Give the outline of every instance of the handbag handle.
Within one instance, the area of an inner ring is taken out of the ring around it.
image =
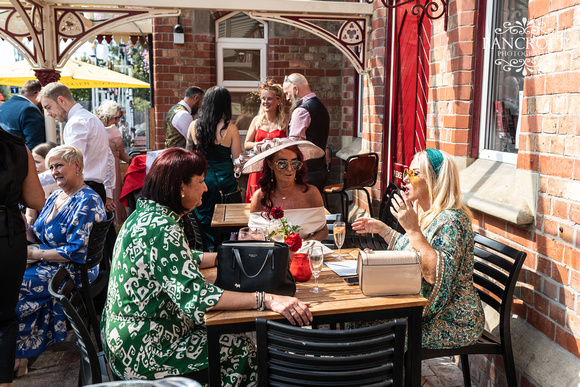
[[[271,248],[268,252],[266,257],[262,265],[262,266],[256,274],[252,275],[248,275],[243,265],[240,255],[239,250],[235,248],[232,248],[237,263],[246,277],[250,278],[254,278],[258,276],[264,269],[268,260],[272,256],[273,252]],[[274,261],[272,258],[272,269],[274,269]]]

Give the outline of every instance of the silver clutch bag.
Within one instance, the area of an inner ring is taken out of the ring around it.
[[[420,292],[422,274],[419,257],[419,254],[413,251],[375,251],[367,249],[364,251],[359,252],[358,259],[357,271],[359,278],[359,285],[362,293],[368,296],[382,296],[395,295],[416,294]]]

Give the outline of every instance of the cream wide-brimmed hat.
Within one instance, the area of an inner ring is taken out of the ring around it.
[[[246,161],[242,170],[242,174],[247,174],[262,171],[263,162],[265,158],[283,149],[294,146],[297,146],[302,153],[304,160],[314,159],[323,157],[325,155],[325,151],[309,141],[304,140],[296,141],[292,141],[291,139],[285,138],[279,139],[277,138],[270,141],[267,141],[261,145],[261,153],[256,154]]]

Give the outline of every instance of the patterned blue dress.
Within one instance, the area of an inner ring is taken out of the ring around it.
[[[17,341],[17,358],[27,358],[39,355],[45,350],[48,345],[64,340],[67,336],[66,321],[62,310],[53,300],[48,290],[49,282],[59,268],[60,263],[43,261],[29,268],[25,272],[16,309],[19,321],[19,327]],[[76,263],[84,263],[86,258],[86,251],[90,232],[94,222],[99,222],[105,219],[106,215],[103,203],[98,194],[89,187],[85,187],[77,192],[70,199],[51,220],[47,222],[47,218],[51,213],[56,200],[62,190],[55,191],[48,199],[33,228],[42,249],[56,249],[62,257]],[[80,275],[73,263],[63,263],[79,287],[81,282]],[[94,267],[89,273],[89,281],[94,280],[98,273],[98,267]]]

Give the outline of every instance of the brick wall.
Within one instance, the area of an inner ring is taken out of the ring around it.
[[[546,22],[546,27],[541,34],[534,36],[535,40],[544,39],[550,43],[547,50],[536,57],[541,62],[524,81],[524,107],[527,111],[519,143],[526,144],[518,156],[518,168],[540,172],[540,182],[535,229],[531,238],[526,238],[533,259],[527,261],[524,275],[527,285],[525,295],[525,318],[548,337],[580,359],[580,119],[580,66],[577,59],[580,53],[580,7],[571,1],[536,0],[529,4],[529,20],[537,22]]]
[[[371,191],[371,197],[375,205],[373,214],[378,214],[381,197],[381,189],[383,172],[387,165],[386,160],[386,155],[383,155],[383,142],[388,140],[383,133],[383,126],[388,117],[384,117],[385,109],[385,92],[387,85],[385,62],[386,58],[386,10],[379,2],[375,2],[371,23],[371,38],[368,44],[369,50],[367,56],[367,68],[370,68],[370,72],[364,76],[362,97],[363,101],[363,150],[378,153],[380,158],[377,182]],[[364,195],[358,195],[359,205],[363,208],[368,208]]]
[[[349,86],[348,81],[345,77],[348,72],[345,68],[345,57],[340,51],[322,39],[306,31],[298,29],[279,23],[270,23],[270,37],[268,45],[269,56],[268,61],[268,76],[282,83],[285,76],[295,72],[303,74],[307,79],[312,90],[325,105],[329,112],[330,118],[330,143],[335,150],[340,141],[339,136],[347,133],[343,125],[348,120],[353,119],[343,112],[343,107],[353,106],[353,95],[345,95],[345,89]],[[352,121],[349,127],[352,128]]]
[[[427,122],[427,147],[434,147],[445,151],[454,156],[468,157],[471,137],[471,126],[473,91],[473,84],[475,65],[475,47],[476,21],[475,0],[450,1],[447,31],[444,30],[444,19],[435,20],[432,26],[432,43],[430,73],[429,106]]]
[[[486,214],[475,211],[474,230],[525,251],[528,255],[521,276],[513,311],[538,331],[580,359],[580,63],[580,7],[573,1],[534,0],[529,3],[529,19],[547,23],[543,33],[532,38],[552,40],[549,47],[536,53],[544,65],[535,67],[532,74],[525,78],[522,123],[517,168],[537,172],[540,180],[535,224],[529,229],[522,229]],[[448,32],[443,31],[443,20],[434,21],[433,30],[427,145],[439,148],[457,156],[469,156],[473,110],[473,92],[476,44],[475,40],[477,13],[475,1],[450,1]],[[484,356],[472,360],[472,373],[481,385],[505,385],[502,357]],[[520,385],[538,385],[527,375],[520,372]]]
[[[270,31],[268,45],[268,76],[282,83],[284,76],[297,71],[306,76],[312,89],[328,108],[331,120],[329,141],[335,150],[340,149],[340,135],[351,135],[353,130],[354,82],[355,72],[340,51],[322,39],[305,31],[279,23],[269,23]],[[224,16],[226,12],[216,13],[189,10],[183,12],[180,21],[185,30],[185,45],[173,45],[173,27],[177,22],[177,18],[154,18],[154,43],[153,56],[155,72],[155,97],[156,147],[164,148],[164,121],[166,112],[176,103],[180,101],[186,88],[195,85],[206,89],[216,84],[215,37],[213,32],[213,25],[216,17]],[[207,27],[205,32],[199,27],[200,23]]]
[[[184,97],[185,90],[191,86],[198,86],[205,90],[216,84],[214,35],[209,28],[206,33],[194,31],[194,23],[208,22],[210,16],[208,12],[188,10],[184,10],[180,18],[180,22],[185,31],[185,44],[173,44],[173,26],[177,24],[177,17],[163,18],[153,18],[153,52],[154,82],[153,86],[155,90],[154,104],[155,110],[155,149],[164,149],[164,122],[167,111]]]

